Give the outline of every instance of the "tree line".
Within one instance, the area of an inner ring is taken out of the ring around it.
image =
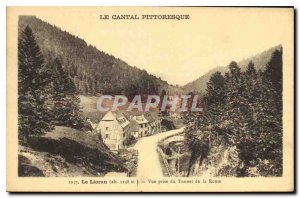
[[[203,98],[202,103],[204,108],[204,112],[200,114],[190,113],[184,117],[185,121],[188,125],[185,139],[191,155],[189,171],[189,175],[193,175],[193,168],[200,166],[205,158],[210,154],[212,146],[211,143],[214,138],[221,137],[225,140],[228,147],[232,147],[237,153],[238,159],[233,176],[251,176],[249,169],[256,167],[258,175],[265,176],[282,176],[282,48],[279,50],[275,50],[272,55],[270,60],[266,66],[264,71],[257,71],[253,62],[249,62],[246,72],[242,72],[239,66],[236,62],[229,63],[229,71],[223,75],[219,72],[214,73],[207,84],[206,93]]]
[[[125,95],[131,100],[135,95],[152,94],[159,95],[162,89],[176,91],[180,90],[180,88],[169,85],[167,82],[145,71],[129,65],[125,62],[113,56],[102,51],[91,45],[88,45],[85,41],[43,21],[35,17],[29,16],[21,16],[19,19],[19,28],[24,29],[26,25],[30,25],[31,28],[38,37],[36,37],[38,43],[44,56],[45,62],[50,62],[57,57],[61,62],[65,70],[73,81],[76,88],[79,94],[88,95],[108,94],[113,95]]]
[[[59,125],[77,128],[83,128],[84,119],[81,114],[77,92],[75,85],[69,75],[65,72],[59,59],[55,58],[53,61],[46,63],[40,48],[37,43],[34,35],[30,27],[26,26],[19,36],[18,43],[18,122],[19,140],[25,144],[28,142],[28,138],[33,135],[38,135],[52,130],[55,125]]]

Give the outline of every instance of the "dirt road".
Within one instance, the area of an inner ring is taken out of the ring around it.
[[[138,161],[137,176],[141,179],[153,178],[158,177],[163,177],[162,168],[162,164],[161,164],[159,159],[159,155],[156,149],[157,149],[157,143],[161,140],[172,135],[178,134],[179,133],[183,131],[183,128],[179,129],[178,129],[165,132],[157,134],[150,136],[144,137],[138,140],[136,144],[133,148],[137,150],[138,150],[139,157],[138,155]]]

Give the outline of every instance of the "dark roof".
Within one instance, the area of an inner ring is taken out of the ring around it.
[[[132,119],[129,124],[128,127],[129,127],[131,131],[138,131],[139,130],[139,126],[138,122]]]
[[[158,118],[157,112],[149,111],[150,112],[146,112],[144,115],[145,117],[150,123],[156,121]]]

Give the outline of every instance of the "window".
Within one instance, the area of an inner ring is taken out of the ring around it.
[[[108,128],[110,127],[106,127],[106,130],[110,129]]]
[[[105,134],[105,138],[108,139],[109,138],[109,134]]]

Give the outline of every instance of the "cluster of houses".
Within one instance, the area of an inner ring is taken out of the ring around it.
[[[104,143],[108,146],[110,150],[116,152],[120,150],[125,148],[129,144],[132,139],[136,139],[142,137],[152,135],[158,133],[162,131],[161,126],[161,118],[158,114],[147,112],[144,114],[132,115],[127,118],[122,112],[118,111],[108,111],[104,116],[99,123],[94,126],[94,131],[100,135]]]

